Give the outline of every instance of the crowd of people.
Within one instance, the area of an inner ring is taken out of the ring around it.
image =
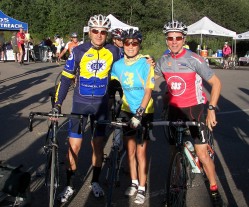
[[[100,14],[90,17],[88,22],[89,30],[89,41],[77,46],[72,35],[72,44],[74,48],[70,49],[69,45],[58,56],[59,60],[67,49],[71,52],[63,70],[59,86],[56,92],[55,104],[52,110],[55,113],[61,113],[62,106],[72,80],[76,80],[72,104],[72,113],[84,115],[83,123],[76,119],[70,119],[67,159],[66,178],[67,179],[65,188],[58,198],[62,203],[66,203],[75,192],[74,183],[79,161],[78,155],[85,137],[85,126],[89,117],[92,125],[94,120],[108,120],[109,95],[113,95],[117,91],[108,89],[111,79],[118,82],[118,87],[122,88],[121,96],[122,100],[121,111],[118,117],[131,124],[123,129],[125,133],[124,140],[128,156],[128,163],[130,170],[130,184],[124,194],[128,196],[136,196],[134,202],[142,205],[146,199],[146,188],[148,168],[146,155],[149,142],[147,123],[153,120],[153,104],[152,93],[156,79],[162,76],[165,80],[165,85],[168,91],[167,96],[170,121],[185,120],[204,122],[207,127],[203,127],[201,135],[195,127],[190,128],[190,132],[195,142],[195,150],[202,164],[210,184],[210,196],[215,206],[222,206],[223,202],[218,189],[214,162],[209,156],[207,151],[206,134],[207,128],[212,131],[217,124],[215,112],[220,94],[221,86],[220,80],[208,66],[202,57],[184,47],[187,33],[187,28],[184,23],[172,20],[164,25],[164,32],[167,46],[169,50],[155,63],[154,59],[146,55],[139,54],[143,38],[141,32],[133,29],[125,30],[117,29],[112,32],[113,44],[106,43],[108,32],[111,27],[111,22],[107,17]],[[99,181],[102,167],[105,127],[101,125],[97,127],[97,132],[91,141],[93,174],[91,184],[92,193],[97,198],[104,197],[104,192]],[[207,81],[211,87],[210,99],[208,100],[202,85],[202,80]],[[134,134],[140,125],[144,126],[143,135],[144,139],[141,143]],[[205,112],[205,105],[208,101],[208,108]],[[83,126],[80,134],[79,126]]]

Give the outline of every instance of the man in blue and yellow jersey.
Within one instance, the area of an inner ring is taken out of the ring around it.
[[[77,167],[78,154],[84,137],[84,133],[89,115],[92,125],[94,120],[103,120],[107,119],[108,96],[107,91],[110,70],[114,62],[119,59],[119,49],[111,44],[106,44],[107,33],[111,26],[110,20],[106,17],[100,14],[91,17],[88,22],[89,30],[89,36],[91,41],[80,45],[74,48],[65,65],[59,85],[56,94],[55,106],[52,110],[56,110],[60,113],[61,106],[67,94],[67,92],[72,80],[76,77],[77,82],[74,91],[73,98],[72,113],[80,114],[84,115],[82,131],[80,135],[78,131],[80,124],[78,119],[70,119],[69,140],[67,179],[66,187],[63,192],[58,196],[61,203],[67,202],[74,192],[73,181]],[[104,126],[99,126],[97,129],[96,135],[91,142],[93,150],[92,158],[93,172],[93,176],[91,184],[93,195],[98,198],[104,196],[103,190],[99,184],[99,176],[101,171],[103,156],[103,144],[105,132]]]

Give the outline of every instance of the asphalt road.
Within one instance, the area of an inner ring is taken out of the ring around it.
[[[40,111],[47,112],[51,109],[50,102],[49,93],[54,87],[54,82],[63,67],[52,63],[31,63],[21,66],[13,62],[7,63],[0,63],[0,129],[1,133],[0,142],[0,160],[5,160],[10,164],[15,166],[20,164],[24,164],[24,169],[29,171],[32,175],[31,190],[31,206],[38,207],[47,207],[47,191],[43,184],[44,179],[42,175],[44,166],[44,161],[45,157],[42,148],[47,128],[47,119],[39,118],[35,120],[33,133],[27,130],[28,122],[28,116],[31,111]],[[223,87],[219,103],[220,110],[217,114],[218,125],[215,130],[215,144],[216,154],[215,161],[218,181],[221,193],[226,203],[231,207],[244,207],[249,206],[249,171],[248,148],[249,140],[249,69],[241,66],[238,70],[225,70],[215,69],[216,74],[221,78]],[[161,128],[154,129],[154,136],[158,139],[154,142],[151,142],[148,148],[148,152],[149,170],[146,203],[142,206],[163,206],[163,202],[165,195],[164,187],[169,163],[169,157],[170,149],[165,139]],[[104,206],[105,200],[103,199],[97,200],[93,198],[89,188],[91,177],[91,157],[90,134],[89,132],[84,141],[79,157],[79,171],[76,180],[76,186],[77,192],[67,206],[73,207],[98,206]],[[204,182],[198,175],[194,182],[194,187],[188,190],[188,206],[193,207],[210,207],[211,205]],[[129,178],[126,167],[121,174],[121,186],[115,189],[113,200],[113,206],[125,207],[130,206],[136,206],[133,202],[134,197],[129,199],[122,196],[129,183]],[[63,126],[59,136],[60,136],[61,186],[58,191],[63,189],[65,183],[64,164],[67,145],[66,141],[67,127]],[[164,87],[161,79],[157,84],[156,88],[153,94],[156,109],[155,118],[159,118],[161,113],[162,105],[162,96]],[[71,100],[72,92],[69,92],[62,109],[64,113],[69,113],[71,108]],[[105,190],[107,190],[104,184],[105,165],[104,164],[101,180]],[[110,140],[107,140],[105,151],[108,154],[110,147]],[[210,87],[204,84],[207,92],[210,92]],[[61,125],[65,120],[60,121]],[[0,206],[5,206],[2,202]]]

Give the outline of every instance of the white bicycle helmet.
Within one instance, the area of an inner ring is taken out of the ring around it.
[[[90,18],[88,22],[88,26],[91,28],[94,27],[105,28],[109,30],[111,27],[111,21],[107,17],[100,14],[96,15],[95,15],[91,17]]]
[[[77,38],[78,36],[76,32],[73,32],[71,35],[72,38]]]
[[[176,20],[172,20],[172,21],[167,23],[167,24],[164,25],[163,32],[164,33],[166,34],[170,32],[179,32],[183,33],[184,36],[188,35],[187,34],[187,30],[188,32],[187,26],[183,23]]]

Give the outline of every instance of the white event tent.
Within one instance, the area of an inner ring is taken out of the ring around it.
[[[239,34],[236,35],[236,40],[248,40],[249,38],[249,31]],[[235,38],[234,37],[234,39],[235,39]]]
[[[228,37],[235,38],[236,36],[236,32],[229,30],[217,24],[205,16],[206,17],[204,17],[198,21],[188,26],[188,35],[201,35],[201,40],[200,44],[202,45],[202,36],[205,35],[215,36]],[[235,45],[235,54],[236,52],[236,43]]]
[[[119,28],[125,30],[132,28],[138,30],[140,29],[137,27],[131,26],[122,22],[115,17],[111,14],[110,13],[107,17],[110,19],[111,23],[111,27],[110,31],[116,28]],[[84,26],[83,31],[83,40],[84,42],[84,38],[85,32],[86,34],[89,30],[89,27],[88,26]]]
[[[188,26],[188,35],[201,35],[201,44],[202,42],[202,35],[220,36],[227,37],[236,37],[236,32],[229,30],[217,24],[205,16],[206,17],[204,17],[198,21]]]

